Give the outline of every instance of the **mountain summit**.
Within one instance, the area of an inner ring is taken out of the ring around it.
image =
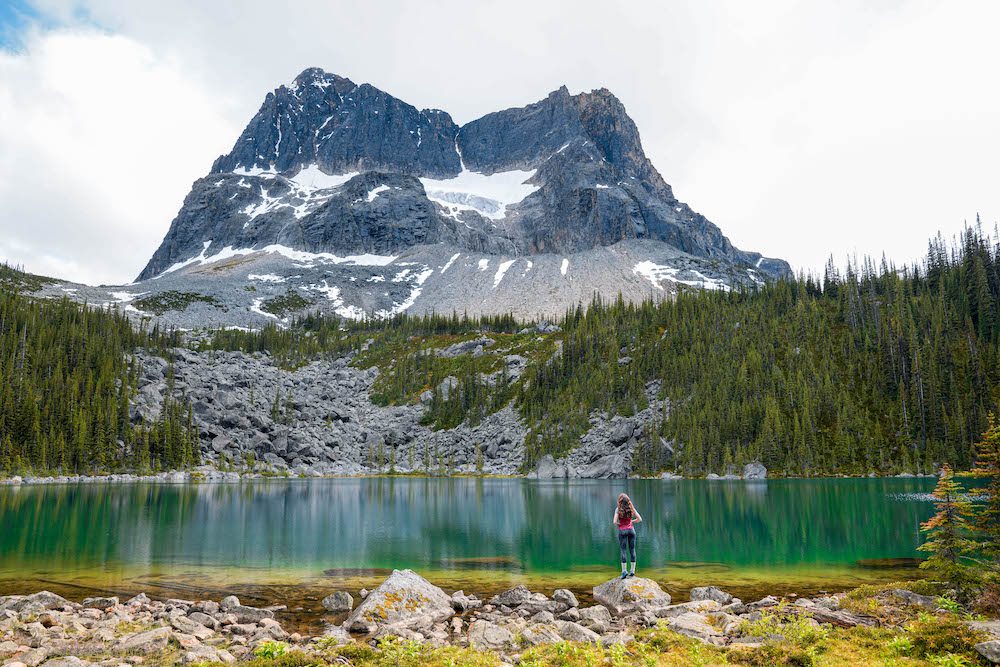
[[[679,200],[644,153],[637,128],[620,101],[605,88],[572,96],[564,86],[537,103],[492,113],[459,127],[444,110],[418,109],[374,87],[311,67],[269,94],[230,152],[218,158],[207,176],[196,181],[162,243],[140,275],[140,282],[236,255],[275,254],[301,262],[305,254],[332,270],[322,277],[357,283],[361,275],[335,276],[333,267],[384,266],[404,256],[425,268],[411,270],[404,280],[412,290],[404,297],[337,283],[338,301],[353,300],[352,312],[398,312],[400,305],[423,294],[420,310],[451,308],[492,311],[499,308],[534,315],[588,300],[593,292],[621,291],[631,299],[683,285],[725,287],[787,274],[788,263],[735,248],[717,226]],[[529,284],[511,285],[520,297],[495,299],[473,286],[444,298],[423,283],[437,270],[442,273],[464,253],[463,266],[477,270],[490,290],[498,288],[512,264]],[[576,288],[567,290],[545,283],[546,269],[556,265],[564,278],[570,265],[577,265]],[[502,272],[486,271],[490,263],[508,267]],[[412,280],[430,270],[418,285]]]

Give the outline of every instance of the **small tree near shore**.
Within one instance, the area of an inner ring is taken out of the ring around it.
[[[971,503],[961,498],[962,490],[955,480],[951,469],[945,465],[933,496],[937,499],[935,516],[921,525],[921,531],[928,533],[926,541],[918,549],[932,554],[919,566],[934,572],[956,589],[959,598],[967,598],[972,585],[978,581],[975,564],[971,557],[978,547],[977,543],[968,537],[973,533],[969,518],[972,513]]]
[[[995,576],[1000,568],[1000,425],[994,413],[989,413],[989,427],[983,435],[983,441],[975,445],[976,459],[976,466],[971,472],[973,476],[987,480],[987,485],[985,489],[986,501],[976,514],[976,526],[982,538],[982,554],[994,564],[992,570]]]

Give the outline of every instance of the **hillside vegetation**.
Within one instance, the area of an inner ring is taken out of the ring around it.
[[[867,259],[837,271],[831,262],[822,278],[800,277],[735,292],[684,291],[673,301],[634,303],[601,300],[569,310],[557,323],[560,330],[543,333],[508,316],[481,318],[435,315],[347,323],[314,315],[297,320],[287,330],[272,326],[259,331],[218,330],[190,345],[221,350],[268,351],[276,364],[293,367],[318,359],[352,355],[354,365],[381,369],[371,400],[384,404],[424,401],[424,423],[438,429],[479,420],[511,403],[529,425],[525,470],[544,454],[565,455],[588,428],[592,411],[629,416],[646,407],[650,394],[671,404],[669,416],[644,431],[633,465],[642,473],[676,468],[690,475],[724,471],[755,459],[784,475],[924,471],[944,462],[963,470],[972,464],[972,449],[996,403],[1000,325],[1000,245],[977,229],[969,229],[950,248],[938,237],[919,266],[899,268]],[[21,465],[79,471],[137,464],[182,465],[197,455],[184,428],[183,397],[166,419],[173,442],[160,425],[136,429],[127,423],[127,396],[136,373],[127,356],[138,345],[166,352],[179,342],[178,334],[137,328],[116,312],[88,310],[69,302],[39,302],[17,294],[17,280],[0,281],[0,418],[3,445],[0,468]],[[440,355],[445,347],[487,334],[494,342],[478,355]],[[507,362],[515,354],[524,361],[522,373],[509,374]],[[457,386],[445,395],[439,384],[450,376]]]

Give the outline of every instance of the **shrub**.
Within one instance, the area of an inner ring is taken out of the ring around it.
[[[960,620],[952,617],[937,617],[927,614],[922,614],[907,626],[908,637],[913,644],[908,656],[928,659],[953,654],[975,656],[974,645],[982,641],[982,633],[973,630]]]
[[[991,616],[1000,616],[1000,585],[995,584],[986,587],[975,604],[975,608],[982,613]]]
[[[813,667],[814,659],[810,653],[796,647],[790,647],[786,645],[773,645],[769,644],[753,648],[740,648],[732,649],[726,654],[727,661],[733,664],[748,665],[756,667],[769,667],[775,665],[787,665],[797,667]]]

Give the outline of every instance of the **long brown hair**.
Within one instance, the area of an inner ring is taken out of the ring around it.
[[[619,520],[628,520],[634,518],[636,515],[634,507],[628,495],[624,493],[620,493],[618,500],[618,516]]]

